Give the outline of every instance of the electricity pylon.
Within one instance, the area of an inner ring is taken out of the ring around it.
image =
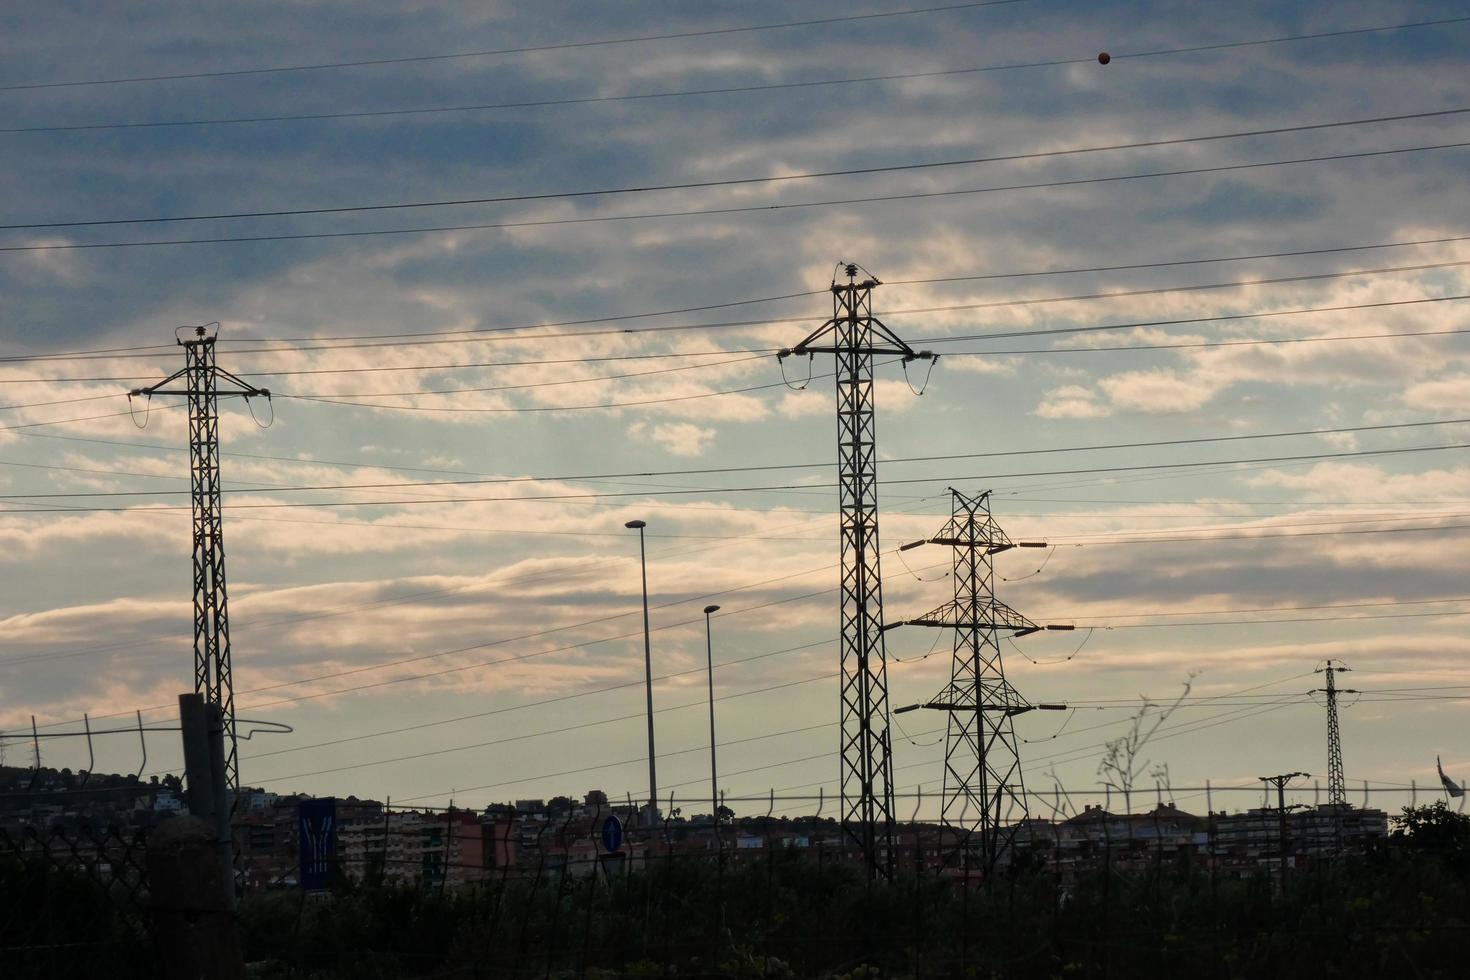
[[[1333,666],[1333,661],[1329,659],[1323,667],[1314,672],[1325,674],[1325,688],[1315,689],[1313,693],[1324,693],[1326,698],[1328,748],[1328,777],[1329,805],[1347,806],[1344,769],[1338,716],[1337,697],[1339,693],[1359,693],[1352,689],[1340,689],[1336,687],[1334,677],[1336,673],[1346,672],[1351,669],[1343,665]]]
[[[872,276],[859,281],[857,264],[846,264],[847,283],[832,282],[833,316],[794,347],[780,351],[778,357],[827,353],[835,355],[842,576],[840,590],[841,703],[840,770],[843,827],[860,849],[870,878],[891,875],[894,808],[879,548],[873,378],[874,354],[898,355],[905,363],[917,359],[933,360],[933,354],[916,352],[872,314],[872,289],[881,283]]]
[[[1013,718],[1033,710],[1062,710],[1066,705],[1029,703],[1006,679],[1000,645],[1002,631],[1018,637],[1045,630],[1071,630],[1072,626],[1040,626],[994,597],[994,555],[1018,547],[1046,547],[1043,542],[1013,542],[995,521],[990,509],[990,491],[972,497],[952,488],[952,517],[933,537],[901,546],[901,551],[929,543],[953,547],[954,599],[922,616],[892,624],[948,628],[954,631],[951,680],[930,702],[897,709],[900,713],[920,707],[944,711],[948,714],[941,824],[956,834],[957,850],[947,857],[969,866],[971,854],[978,854],[980,868],[988,877],[1011,846],[1019,823],[1029,815]]]
[[[225,773],[229,787],[236,792],[240,787],[233,689],[222,522],[217,402],[221,396],[270,397],[269,390],[255,387],[216,365],[216,335],[208,325],[191,328],[193,337],[175,337],[187,356],[185,367],[152,386],[132,390],[130,396],[176,395],[186,397],[188,406],[193,528],[193,591],[194,687],[207,701],[219,705],[224,731]],[[223,392],[218,389],[221,377],[230,387]],[[167,387],[181,380],[184,387]]]

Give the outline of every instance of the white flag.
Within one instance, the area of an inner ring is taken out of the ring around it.
[[[1437,765],[1438,773],[1445,790],[1450,797],[1455,798],[1459,798],[1464,796],[1464,788],[1457,784],[1446,775],[1442,767],[1439,757],[1437,756]]]

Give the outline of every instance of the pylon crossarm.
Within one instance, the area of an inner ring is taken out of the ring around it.
[[[957,548],[971,548],[984,551],[992,555],[1016,548],[1015,544],[1008,540],[999,541],[982,539],[976,540],[966,540],[955,537],[936,537],[928,539],[927,543],[947,546]]]
[[[217,397],[239,396],[245,398],[258,397],[271,398],[271,393],[269,389],[252,386],[239,378],[222,369],[216,368],[217,374],[222,378],[239,386],[240,391],[217,391]]]
[[[887,349],[874,345],[873,353],[886,353],[903,355],[907,359],[932,359],[934,355],[930,352],[917,352],[879,320],[871,316],[870,321],[875,333],[883,337],[893,345],[893,349]]]
[[[130,397],[143,396],[151,396],[155,394],[186,395],[192,394],[186,390],[165,390],[165,386],[183,377],[189,372],[189,368],[185,367],[177,371],[153,385],[134,389],[129,392]]]
[[[967,630],[986,629],[1013,630],[1019,635],[1025,635],[1049,628],[1037,624],[998,600],[994,600],[990,604],[966,610],[962,615],[955,602],[951,601],[921,616],[884,625],[885,630],[907,625]],[[980,614],[970,618],[970,613]]]
[[[816,342],[826,334],[835,332],[837,321],[829,321],[795,346],[778,352],[777,358],[824,353],[829,354],[847,353],[846,349],[837,344],[817,346]],[[867,352],[876,355],[888,355],[901,356],[907,359],[928,359],[934,356],[931,352],[916,352],[883,327],[882,334],[894,341],[893,346],[875,343]],[[869,319],[875,326],[878,321]]]

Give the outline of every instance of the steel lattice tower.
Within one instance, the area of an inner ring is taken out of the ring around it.
[[[269,397],[269,390],[254,387],[216,365],[216,336],[206,327],[195,327],[192,337],[177,339],[185,352],[187,366],[156,384],[130,392],[130,396],[180,395],[188,401],[193,530],[193,619],[195,691],[220,707],[224,730],[225,769],[229,788],[239,791],[239,777],[222,522],[218,425],[218,400],[220,396]],[[218,391],[221,377],[232,387],[226,392]],[[182,380],[183,388],[167,387]]]
[[[993,556],[1016,547],[1045,547],[1041,542],[1013,542],[992,518],[989,491],[973,497],[952,488],[952,517],[933,537],[902,546],[906,549],[930,542],[953,548],[954,599],[922,616],[894,624],[948,628],[954,631],[951,681],[932,701],[899,710],[922,707],[944,711],[948,714],[941,824],[956,833],[957,849],[949,858],[969,865],[971,855],[978,855],[980,867],[988,876],[1012,844],[1018,823],[1029,814],[1013,717],[1035,709],[1061,709],[1061,705],[1032,705],[1006,680],[1000,644],[1002,631],[1018,636],[1070,626],[1041,627],[995,598]]]
[[[1329,804],[1347,806],[1345,782],[1337,703],[1337,694],[1342,693],[1358,693],[1351,689],[1337,689],[1334,677],[1335,673],[1348,672],[1350,668],[1340,665],[1334,666],[1332,660],[1328,660],[1325,666],[1315,672],[1325,674],[1325,687],[1313,692],[1325,694],[1327,715]]]
[[[873,374],[874,354],[891,354],[906,360],[932,359],[931,353],[917,353],[872,315],[872,289],[881,283],[871,276],[858,282],[858,265],[847,264],[847,282],[832,282],[833,317],[794,347],[780,352],[779,357],[828,353],[835,355],[841,552],[840,623],[841,694],[840,785],[843,827],[860,848],[870,877],[891,875],[892,855],[889,844],[894,816],[891,751],[879,549]]]

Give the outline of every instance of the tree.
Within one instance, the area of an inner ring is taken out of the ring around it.
[[[1394,841],[1412,850],[1442,853],[1460,853],[1470,849],[1470,816],[1449,809],[1443,800],[1430,805],[1404,807],[1401,815],[1391,818],[1396,828],[1391,835]]]
[[[1130,798],[1136,779],[1150,766],[1150,760],[1142,757],[1143,750],[1166,720],[1176,711],[1188,696],[1195,675],[1191,674],[1177,698],[1167,705],[1160,706],[1145,695],[1141,696],[1141,707],[1131,720],[1130,731],[1106,743],[1103,758],[1098,767],[1098,773],[1105,785],[1122,793],[1126,800]],[[1167,782],[1167,767],[1163,768],[1163,778]],[[1156,769],[1155,778],[1159,778]]]

